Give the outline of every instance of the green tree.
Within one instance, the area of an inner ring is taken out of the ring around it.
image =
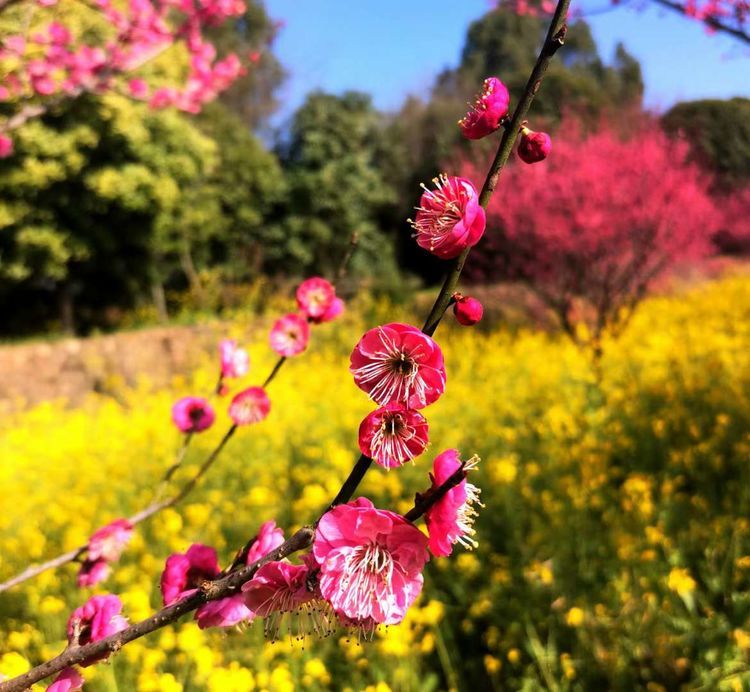
[[[385,177],[379,158],[382,152],[383,136],[381,117],[374,108],[368,95],[351,91],[339,96],[317,92],[310,95],[294,116],[289,139],[281,148],[281,157],[287,173],[288,196],[278,234],[267,249],[267,267],[278,271],[293,272],[314,271],[330,275],[343,254],[354,231],[359,235],[359,247],[354,258],[355,272],[369,276],[393,277],[393,241],[383,229],[383,218],[395,199],[393,186]]]
[[[204,178],[216,163],[216,145],[177,111],[155,111],[112,93],[101,97],[80,99],[62,111],[31,122],[17,131],[15,156],[0,162],[0,298],[6,314],[12,313],[36,330],[40,325],[28,324],[30,316],[13,309],[22,296],[32,308],[33,319],[48,320],[55,314],[49,307],[51,295],[56,297],[61,325],[70,332],[74,326],[74,303],[78,306],[75,316],[84,327],[97,321],[97,314],[111,305],[125,307],[134,304],[155,283],[162,282],[166,247],[158,241],[184,198],[182,191]],[[13,329],[14,319],[2,326]]]
[[[662,118],[663,126],[669,133],[682,135],[691,145],[695,156],[701,162],[719,173],[721,182],[733,186],[750,181],[750,98],[734,98],[727,100],[703,100],[679,103],[672,107]]]

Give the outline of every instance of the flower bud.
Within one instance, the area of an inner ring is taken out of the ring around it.
[[[529,164],[535,163],[546,159],[551,149],[551,138],[546,132],[535,132],[524,126],[521,130],[521,137],[517,152],[519,157],[523,161]]]
[[[465,297],[460,295],[455,296],[455,301],[453,307],[454,314],[459,324],[466,326],[471,326],[476,324],[482,319],[483,313],[483,307],[480,301],[472,297]]]
[[[500,80],[494,77],[488,77],[484,82],[482,91],[476,98],[471,108],[464,118],[459,121],[459,125],[463,134],[466,138],[474,140],[482,138],[497,130],[500,126],[500,121],[507,115],[510,98],[508,90]]]

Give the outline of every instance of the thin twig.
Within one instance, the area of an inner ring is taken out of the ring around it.
[[[741,28],[731,26],[721,21],[718,17],[709,16],[698,20],[714,30],[725,33],[745,43],[750,44],[750,34]],[[680,3],[673,0],[651,0],[661,6],[679,13],[685,17],[687,15],[685,6]]]
[[[164,486],[180,466],[192,436],[186,434],[175,461],[166,472],[160,488],[153,502],[127,519],[134,526],[163,510],[179,503],[191,492],[217,459],[220,453],[236,431],[237,425],[232,425],[215,448],[208,456],[194,476],[190,478],[176,495],[166,499],[161,499]],[[40,564],[29,566],[21,572],[0,584],[0,593],[50,570],[74,561],[86,552],[88,545],[84,545]],[[358,242],[357,234],[353,233],[347,250],[336,273],[336,279],[343,277]],[[287,358],[280,357],[263,383],[263,388],[267,388],[276,377]]]

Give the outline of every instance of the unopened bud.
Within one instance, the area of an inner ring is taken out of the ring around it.
[[[466,297],[456,294],[453,308],[454,314],[460,325],[467,326],[471,326],[476,324],[482,319],[483,313],[483,307],[480,301],[472,297],[466,296]]]
[[[535,132],[524,126],[521,130],[521,137],[517,152],[519,157],[523,161],[529,164],[535,163],[546,159],[551,149],[551,138],[546,132]]]

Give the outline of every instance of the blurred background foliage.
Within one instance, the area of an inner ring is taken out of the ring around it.
[[[492,10],[469,26],[459,65],[443,71],[423,93],[408,97],[397,112],[379,113],[365,93],[311,93],[286,125],[274,132],[268,122],[278,105],[277,93],[285,71],[267,45],[278,29],[259,2],[249,2],[246,16],[212,36],[221,52],[230,49],[255,55],[254,68],[199,117],[153,111],[115,94],[89,96],[57,109],[19,129],[16,155],[0,162],[0,334],[7,337],[54,331],[84,333],[121,326],[129,313],[149,305],[162,322],[181,307],[180,294],[188,294],[195,308],[217,309],[210,296],[265,275],[285,279],[316,273],[328,273],[355,230],[361,239],[354,269],[373,290],[386,290],[393,296],[416,280],[436,282],[443,268],[411,241],[406,219],[413,214],[420,183],[468,158],[480,169],[486,167],[493,145],[490,140],[469,146],[454,125],[485,76],[497,73],[517,96],[526,81],[546,26],[542,18]],[[620,45],[609,63],[599,52],[585,20],[572,23],[564,50],[553,64],[534,107],[534,127],[554,130],[563,118],[592,129],[605,120],[626,134],[634,122],[641,122],[643,83],[639,63]],[[747,99],[677,104],[662,118],[668,133],[689,139],[702,166],[718,174],[717,193],[747,184],[750,137]],[[151,82],[167,77],[179,67],[180,53],[148,65]],[[72,3],[63,10],[73,27],[86,21],[86,10]],[[722,248],[746,251],[732,233]]]

